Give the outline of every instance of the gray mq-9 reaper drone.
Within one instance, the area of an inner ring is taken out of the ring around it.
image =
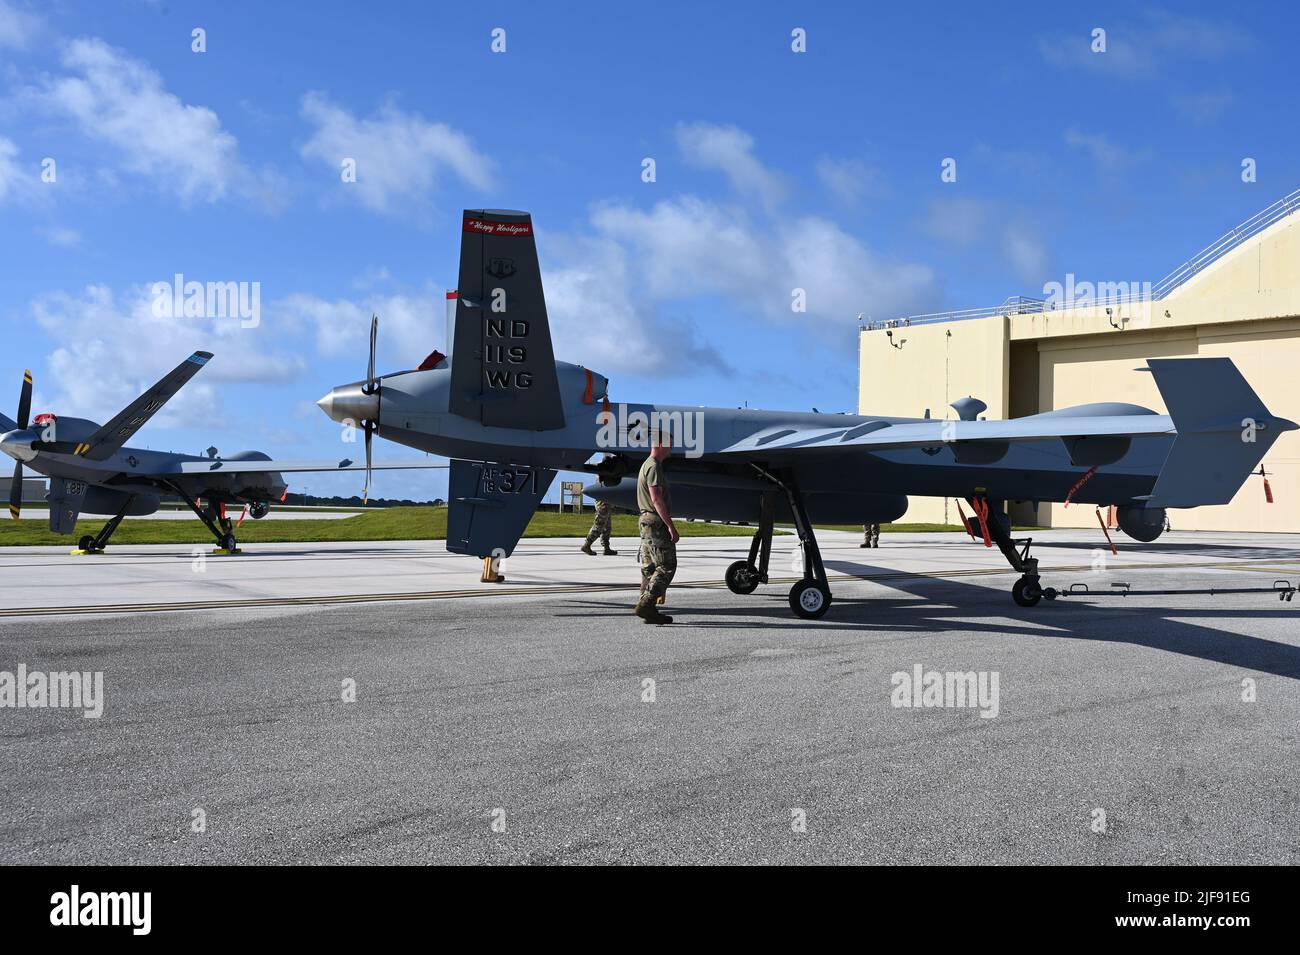
[[[959,420],[610,403],[605,376],[554,358],[531,218],[526,212],[468,209],[463,216],[461,257],[449,356],[433,355],[419,370],[376,377],[373,334],[368,378],[332,389],[318,404],[335,421],[362,421],[367,434],[451,458],[447,550],[483,558],[510,555],[558,469],[592,473],[600,479],[586,493],[626,506],[634,504],[634,475],[654,432],[670,436],[674,515],[757,523],[748,557],[729,566],[725,581],[734,593],[749,594],[767,580],[774,521],[793,522],[801,545],[803,576],[788,594],[795,615],[814,619],[826,613],[832,599],[813,528],[815,523],[870,523],[897,520],[905,512],[907,494],[965,498],[976,513],[986,545],[996,545],[1019,574],[1012,596],[1022,606],[1034,606],[1046,594],[1026,541],[1012,540],[1005,501],[1073,501],[1117,506],[1119,527],[1136,540],[1153,541],[1164,527],[1165,509],[1228,503],[1280,434],[1298,425],[1272,415],[1227,358],[1150,359],[1141,371],[1153,374],[1169,415],[1128,403],[1095,403],[1008,420],[978,420],[984,404],[970,397],[955,404]]]
[[[72,534],[81,512],[114,516],[96,535],[83,535],[78,544],[80,552],[100,553],[124,517],[148,515],[159,509],[162,493],[175,494],[184,500],[216,538],[219,548],[236,552],[235,524],[225,513],[228,506],[246,506],[253,519],[264,518],[273,503],[283,501],[288,489],[281,472],[366,470],[367,490],[371,469],[442,468],[446,465],[418,462],[373,465],[366,447],[366,464],[315,462],[273,461],[265,453],[247,450],[222,458],[212,448],[208,457],[126,447],[128,440],[213,357],[210,352],[196,351],[104,425],[85,419],[42,413],[29,422],[32,394],[32,372],[25,371],[19,402],[17,422],[0,413],[0,449],[16,460],[10,488],[9,511],[15,521],[21,517],[23,465],[50,478],[49,528],[56,533]]]

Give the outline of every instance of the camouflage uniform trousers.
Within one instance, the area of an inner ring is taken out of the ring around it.
[[[603,512],[597,508],[592,526],[586,539],[588,547],[599,538],[605,549],[610,549],[610,537],[612,530],[612,511],[607,509]]]
[[[639,518],[642,593],[648,592],[656,598],[664,596],[675,574],[677,567],[676,545],[671,539],[668,528],[658,516],[644,513]]]

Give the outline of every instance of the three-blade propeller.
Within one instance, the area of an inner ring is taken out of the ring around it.
[[[23,382],[20,393],[17,421],[18,430],[26,429],[29,422],[33,383],[31,371],[25,369]],[[21,512],[23,472],[22,461],[16,461],[10,488],[9,503],[10,516],[14,520],[19,520]]]
[[[370,328],[367,379],[362,391],[367,395],[378,395],[381,385],[375,374],[378,316],[373,314]],[[365,485],[363,489],[363,504],[368,504],[368,493],[372,477],[372,437],[378,426],[378,408],[380,404],[376,401],[376,420],[363,419],[361,423],[364,431],[365,465]]]

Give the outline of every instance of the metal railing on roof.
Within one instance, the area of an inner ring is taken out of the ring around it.
[[[1048,308],[1047,303],[1039,299],[1033,299],[1021,296],[1013,296],[997,306],[951,310],[916,315],[884,321],[862,321],[859,326],[864,330],[901,327],[914,325],[998,316],[1005,316],[1043,312]]]
[[[1300,208],[1300,189],[1297,189],[1226,233],[1153,286],[1152,297],[1156,300],[1162,299],[1179,286],[1232,250],[1278,221]]]
[[[1249,218],[1200,251],[1147,290],[1113,295],[1097,295],[1081,300],[1061,302],[1059,308],[1108,306],[1162,300],[1182,285],[1231,251],[1280,220],[1300,209],[1300,189],[1297,189]],[[1000,305],[927,313],[884,321],[860,321],[860,330],[869,330],[1000,316],[1038,313],[1057,309],[1057,304],[1020,296],[1013,296]]]

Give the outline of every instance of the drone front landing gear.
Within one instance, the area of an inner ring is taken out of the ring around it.
[[[134,496],[129,496],[121,509],[96,535],[84,535],[79,540],[77,548],[71,551],[72,555],[81,556],[102,553],[109,539],[120,524],[135,498]]]
[[[788,600],[795,615],[804,619],[818,619],[825,615],[831,603],[831,593],[814,531],[805,511],[803,500],[792,471],[787,471],[779,476],[753,465],[757,472],[785,493],[793,516],[802,554],[803,578],[792,587]],[[765,580],[766,560],[770,553],[771,532],[769,523],[767,533],[763,535],[763,525],[760,523],[760,531],[751,547],[751,559],[761,535],[766,536],[766,551],[761,568]]]
[[[1022,574],[1012,587],[1012,597],[1017,605],[1028,608],[1036,606],[1043,597],[1054,600],[1056,592],[1041,586],[1037,559],[1029,556],[1032,538],[1015,539],[1011,536],[1009,515],[1003,524],[1001,510],[991,512],[988,500],[981,498],[967,498],[968,503],[975,511],[986,537],[986,543],[995,544],[1013,569]]]
[[[749,555],[746,560],[736,561],[727,568],[724,581],[732,592],[741,595],[752,594],[761,583],[767,583],[774,527],[775,492],[766,492],[761,496],[759,527],[752,540]]]
[[[170,489],[181,497],[194,514],[200,519],[213,535],[217,544],[217,549],[212,552],[217,555],[234,555],[240,553],[233,530],[233,522],[226,516],[223,503],[211,504],[207,507],[201,507],[179,484],[169,484]]]

